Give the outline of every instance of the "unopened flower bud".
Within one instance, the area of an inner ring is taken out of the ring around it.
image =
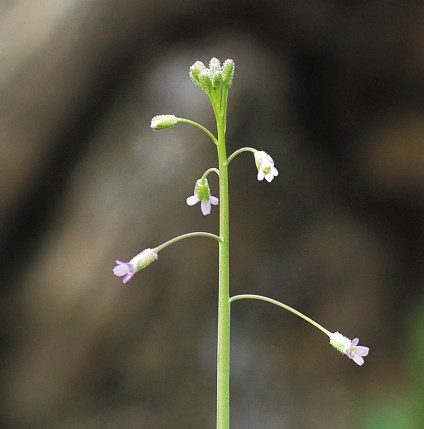
[[[220,72],[221,70],[221,64],[218,58],[213,57],[210,61],[209,65],[209,69],[212,77],[214,77],[216,73]]]
[[[222,85],[223,79],[223,75],[220,60],[214,57],[210,60],[209,67],[209,73],[211,78],[212,84],[214,89],[220,89]]]
[[[223,79],[223,75],[222,71],[219,71],[215,73],[213,79],[213,88],[215,89],[219,89],[222,87]]]
[[[201,87],[200,80],[200,75],[201,73],[205,73],[207,70],[204,64],[200,61],[196,61],[190,68],[190,72],[189,73],[190,77],[195,84]]]
[[[229,88],[232,84],[234,73],[235,65],[233,60],[232,59],[228,59],[224,61],[222,69],[223,75],[223,83]]]
[[[154,117],[151,121],[150,127],[154,130],[156,131],[161,130],[175,126],[178,122],[178,119],[173,115],[168,114],[164,115],[159,115]]]
[[[210,75],[208,70],[206,70],[206,71],[199,74],[199,85],[202,90],[206,93],[208,94],[212,91],[213,87],[213,83]]]

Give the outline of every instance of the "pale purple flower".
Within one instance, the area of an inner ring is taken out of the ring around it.
[[[134,275],[137,272],[136,267],[133,263],[129,262],[124,262],[120,260],[116,260],[116,265],[113,270],[114,275],[118,277],[123,277],[123,283],[126,284]]]
[[[338,332],[336,332],[331,334],[330,339],[330,344],[337,349],[340,353],[344,354],[354,361],[357,365],[361,366],[364,362],[364,357],[368,355],[369,351],[369,347],[362,346],[358,346],[359,340],[358,338],[351,340]]]
[[[146,249],[141,252],[132,258],[129,262],[125,262],[120,260],[116,260],[117,265],[113,268],[113,272],[115,276],[119,277],[123,277],[123,283],[126,284],[131,280],[135,273],[143,269],[149,265],[159,257],[154,249]]]
[[[211,196],[208,182],[206,178],[197,180],[195,186],[193,195],[187,198],[186,201],[189,206],[192,206],[200,202],[201,208],[203,215],[209,215],[211,211],[211,205],[218,205],[219,201],[218,197]]]
[[[257,180],[261,181],[265,178],[269,183],[279,174],[277,169],[275,168],[273,159],[266,152],[262,151],[254,151],[255,162],[258,170]]]
[[[363,365],[364,361],[364,357],[368,355],[369,351],[369,347],[362,346],[358,346],[359,340],[360,339],[356,338],[351,341],[351,342],[350,346],[346,348],[345,353],[345,354],[357,364],[360,366]]]

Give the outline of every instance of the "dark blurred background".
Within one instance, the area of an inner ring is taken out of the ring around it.
[[[325,336],[290,314],[262,302],[237,301],[232,308],[232,429],[307,429],[350,428],[421,429],[424,425],[424,220],[424,3],[420,0],[333,1],[329,0],[196,1],[192,0],[4,0],[0,2],[0,216],[1,306],[0,427],[6,429],[213,428],[215,424],[215,373],[217,282],[217,244],[208,239],[191,239],[164,250],[156,262],[125,286],[112,274],[115,258],[127,260],[145,247],[153,247],[177,235],[195,230],[218,231],[218,210],[208,217],[185,203],[198,177],[216,162],[213,144],[198,130],[184,125],[156,134],[148,128],[152,116],[170,112],[214,127],[209,99],[189,81],[188,69],[197,59],[207,63],[212,56],[236,61],[236,74],[229,101],[228,152],[248,145],[270,152],[281,174],[270,184],[258,181],[252,155],[244,153],[231,164],[232,293],[261,293],[298,308],[330,329],[361,340],[372,349],[362,368],[332,350]],[[217,195],[217,180],[211,179],[212,194]]]

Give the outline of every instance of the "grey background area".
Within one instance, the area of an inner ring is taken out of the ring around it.
[[[252,154],[242,154],[230,164],[231,222],[231,293],[258,293],[278,299],[303,311],[332,331],[338,330],[372,348],[362,368],[334,351],[323,334],[288,313],[262,302],[240,301],[232,306],[232,429],[313,429],[394,427],[372,424],[396,409],[403,429],[424,427],[412,416],[424,384],[418,339],[423,325],[424,187],[424,7],[421,1],[310,1],[78,0],[0,1],[0,426],[6,429],[211,428],[215,427],[215,370],[217,306],[217,246],[211,239],[191,239],[162,251],[157,261],[124,286],[112,273],[115,259],[127,260],[140,251],[192,230],[218,232],[218,210],[204,218],[198,206],[188,207],[184,201],[193,191],[194,182],[207,168],[217,166],[214,145],[197,129],[183,125],[158,133],[148,127],[153,115],[170,113],[197,121],[214,130],[213,115],[207,97],[189,81],[188,69],[197,59],[207,63],[212,56],[234,59],[237,68],[229,99],[228,152],[250,145],[271,154],[280,173],[272,183],[258,182]],[[212,195],[218,195],[218,182],[211,176]]]

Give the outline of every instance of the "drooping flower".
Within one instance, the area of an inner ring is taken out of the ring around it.
[[[363,357],[367,356],[369,352],[369,347],[362,346],[358,346],[359,340],[360,339],[356,338],[352,340],[351,344],[345,352],[347,356],[351,359],[357,364],[361,366],[364,362],[364,361]]]
[[[271,182],[275,176],[279,174],[277,169],[274,166],[274,162],[272,158],[266,152],[262,151],[255,151],[254,153],[255,161],[258,172],[257,178],[260,182],[265,178],[269,182]]]
[[[335,348],[341,353],[344,354],[354,361],[359,366],[363,365],[364,361],[364,357],[368,355],[369,351],[369,347],[363,346],[358,346],[359,339],[355,337],[352,341],[338,332],[336,332],[330,335],[330,344]]]
[[[123,277],[123,283],[125,284],[131,280],[135,273],[143,269],[155,261],[158,257],[157,253],[152,249],[147,248],[132,258],[129,262],[125,262],[120,260],[116,260],[116,265],[113,270],[114,275],[118,277]]]
[[[190,207],[200,202],[203,215],[209,215],[211,211],[211,205],[218,205],[219,201],[218,197],[211,196],[208,182],[206,178],[198,179],[196,182],[193,195],[187,198],[186,202]]]

